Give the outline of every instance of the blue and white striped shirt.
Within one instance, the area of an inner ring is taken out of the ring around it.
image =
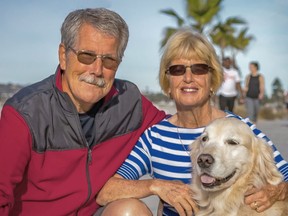
[[[151,175],[151,177],[166,180],[180,180],[187,184],[191,183],[192,176],[191,174],[192,168],[189,150],[190,144],[202,134],[204,127],[193,129],[177,127],[169,122],[166,118],[157,124],[147,129],[142,135],[128,157],[116,173],[127,179],[135,180],[147,174]],[[226,117],[234,117],[239,119],[246,123],[257,136],[265,139],[272,147],[274,151],[274,159],[279,170],[283,175],[286,181],[288,181],[288,163],[283,158],[270,139],[252,124],[248,119],[244,119],[232,113],[227,113]],[[168,216],[178,215],[173,207],[164,204],[164,211],[163,215],[170,215]]]

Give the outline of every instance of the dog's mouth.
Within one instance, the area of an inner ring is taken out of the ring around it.
[[[235,175],[236,171],[236,170],[231,173],[231,174],[224,178],[218,179],[209,175],[205,173],[202,175],[200,177],[201,182],[204,187],[210,188],[221,185],[222,184],[227,182],[228,181]]]

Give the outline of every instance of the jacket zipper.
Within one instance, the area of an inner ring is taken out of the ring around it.
[[[92,151],[88,146],[88,157],[87,155],[88,159],[87,158],[88,165],[91,165],[92,161]],[[87,169],[87,171],[88,171],[88,170]]]
[[[88,185],[88,195],[85,201],[81,206],[82,207],[78,208],[76,215],[78,215],[79,212],[81,208],[87,204],[90,198],[91,194],[91,184],[90,179],[89,166],[91,165],[92,161],[92,151],[90,147],[89,146],[88,142],[85,139],[86,146],[88,150],[87,154],[86,169],[86,177]]]

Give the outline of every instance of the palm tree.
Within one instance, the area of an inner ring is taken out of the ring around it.
[[[186,6],[186,14],[187,18],[186,20],[184,19],[176,13],[173,9],[169,9],[161,10],[160,12],[176,19],[177,23],[177,27],[168,27],[164,29],[164,33],[165,35],[162,41],[161,42],[161,47],[163,47],[166,43],[169,37],[179,28],[185,26],[189,26],[195,30],[201,33],[203,33],[206,26],[212,22],[213,18],[217,17],[216,16],[219,12],[221,8],[220,5],[223,0],[185,0]]]
[[[221,58],[225,57],[224,56],[224,51],[229,48],[232,50],[232,58],[235,67],[237,67],[236,60],[236,55],[238,51],[245,51],[250,43],[254,38],[253,36],[247,34],[247,27],[239,31],[238,25],[245,25],[246,21],[239,17],[231,17],[227,18],[224,22],[219,22],[213,27],[212,23],[219,13],[221,8],[221,4],[224,0],[185,0],[186,6],[186,19],[185,19],[178,15],[176,11],[172,9],[167,9],[159,11],[177,20],[177,27],[168,27],[163,30],[165,35],[161,42],[161,48],[165,45],[168,39],[177,29],[185,26],[190,27],[195,30],[201,33],[205,33],[210,36],[214,45],[219,46],[221,53]]]
[[[224,50],[229,47],[232,47],[234,43],[235,44],[236,44],[236,40],[234,34],[236,31],[235,25],[243,24],[247,24],[246,23],[242,18],[236,17],[230,17],[226,19],[224,23],[220,22],[214,26],[214,27],[210,33],[210,36],[212,40],[215,45],[219,46],[221,52],[221,56],[223,59],[224,55]]]
[[[230,46],[232,53],[232,59],[234,63],[234,67],[241,73],[239,68],[237,66],[236,60],[236,56],[238,53],[239,52],[245,52],[247,49],[252,40],[254,40],[254,36],[252,35],[247,35],[248,28],[247,27],[243,29],[239,32],[239,34],[233,37],[231,42]]]
[[[272,84],[272,95],[271,100],[276,103],[277,107],[277,108],[281,108],[281,107],[283,104],[284,99],[284,95],[285,91],[284,92],[283,86],[280,79],[278,77],[276,78],[275,78]]]
[[[237,56],[236,55],[238,51],[244,52],[248,49],[247,48],[251,42],[251,41],[255,39],[253,35],[247,35],[248,28],[247,27],[243,29],[239,32],[239,34],[234,37],[232,41],[231,45],[233,56]]]

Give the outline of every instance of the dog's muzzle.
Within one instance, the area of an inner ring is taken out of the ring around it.
[[[203,154],[199,155],[199,156],[197,160],[197,164],[198,164],[200,168],[209,168],[214,162],[215,161],[213,157],[211,156],[213,155],[207,154]]]

